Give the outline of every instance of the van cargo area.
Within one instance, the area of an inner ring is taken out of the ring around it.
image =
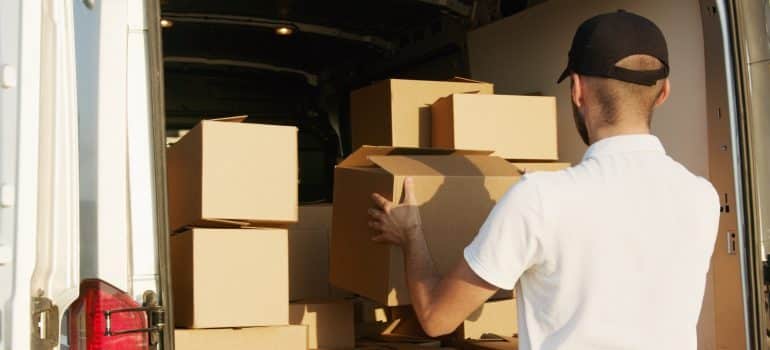
[[[661,139],[668,153],[695,173],[712,181],[724,199],[724,209],[736,200],[731,157],[726,147],[731,136],[728,118],[712,118],[714,110],[728,111],[719,21],[714,0],[648,1],[614,0],[337,0],[331,1],[297,0],[254,1],[166,0],[161,1],[162,49],[170,212],[172,217],[171,257],[173,269],[177,349],[221,348],[248,349],[247,341],[268,348],[316,348],[418,349],[446,347],[476,349],[516,349],[516,301],[511,294],[497,295],[448,338],[428,339],[410,312],[400,256],[354,235],[367,223],[352,217],[372,189],[400,197],[402,177],[419,174],[423,185],[438,193],[421,194],[420,203],[427,202],[426,220],[441,220],[444,202],[466,200],[479,204],[473,209],[485,212],[523,172],[557,170],[579,162],[586,148],[575,130],[568,82],[555,83],[566,63],[569,44],[579,23],[598,13],[625,9],[652,18],[666,35],[669,45],[673,95],[655,114],[651,130]],[[724,210],[697,331],[700,349],[746,349],[746,330],[739,256],[725,250],[738,223],[735,211]],[[451,244],[430,246],[443,272],[476,232],[461,232]],[[443,222],[447,229],[472,229],[487,213],[456,210],[455,221]],[[267,255],[267,237],[252,239],[227,233],[234,230],[267,231],[288,235],[288,242],[274,238]],[[215,134],[212,130],[242,129],[238,123],[278,125],[284,128]],[[526,118],[497,120],[493,110],[524,109]],[[461,178],[444,187],[445,194],[433,179]],[[251,201],[275,199],[276,206],[253,205]],[[226,300],[232,296],[269,299],[257,301]],[[212,119],[243,115],[236,123]],[[237,242],[255,242],[252,250]],[[252,137],[250,142],[238,142],[237,137]],[[237,259],[239,252],[255,259]],[[344,179],[345,189],[334,181]]]

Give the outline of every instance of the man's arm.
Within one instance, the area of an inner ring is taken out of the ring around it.
[[[475,274],[464,260],[460,261],[450,273],[442,277],[436,271],[423,234],[412,181],[407,179],[404,186],[405,194],[404,204],[396,205],[376,193],[372,196],[378,208],[370,210],[370,226],[379,233],[372,238],[375,242],[394,244],[401,247],[404,255],[407,284],[415,312],[425,332],[431,336],[438,336],[452,332],[474,311],[490,298],[499,289],[483,280]]]

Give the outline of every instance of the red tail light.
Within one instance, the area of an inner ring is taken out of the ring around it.
[[[71,350],[128,350],[149,349],[149,336],[146,330],[148,326],[147,314],[141,309],[139,304],[128,295],[114,286],[97,279],[90,279],[81,282],[79,298],[70,307],[67,321],[68,331],[68,340]]]

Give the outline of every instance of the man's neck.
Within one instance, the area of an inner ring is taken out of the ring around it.
[[[646,125],[615,125],[611,126],[606,126],[593,130],[589,131],[590,139],[590,143],[592,144],[606,138],[617,136],[625,135],[646,134],[650,134],[650,128]]]

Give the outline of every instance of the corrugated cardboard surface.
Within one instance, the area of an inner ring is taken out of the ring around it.
[[[207,120],[200,123],[167,151],[169,214],[170,228],[176,231],[185,226],[231,226],[235,227],[259,224],[278,224],[295,222],[297,218],[298,185],[297,180],[297,129],[293,127]]]
[[[302,303],[294,303],[290,305],[290,324],[297,325],[304,325],[308,327],[308,344],[310,349],[322,348],[335,349],[351,348],[355,346],[355,333],[353,303],[346,301],[330,301],[318,301]]]
[[[534,96],[468,94],[454,94],[439,100],[432,105],[432,143],[434,147],[495,150],[494,155],[509,159],[558,160],[556,103],[554,97]]]
[[[463,323],[462,333],[458,335],[465,339],[479,339],[486,333],[504,336],[512,336],[518,333],[517,310],[516,300],[512,299],[508,300],[504,300],[487,302],[480,308],[468,317]]]
[[[410,147],[431,147],[431,118],[430,105],[438,99],[453,93],[480,93],[489,94],[493,93],[493,84],[479,82],[402,80],[392,79],[379,82],[352,92],[350,99],[350,118],[353,148],[356,149],[364,145],[384,145]]]
[[[532,162],[528,163],[520,162],[513,162],[512,164],[519,170],[521,174],[543,171],[557,171],[565,169],[570,167],[572,165],[570,163],[560,162],[544,162],[536,163]]]
[[[512,299],[507,300],[493,301],[487,302],[469,316],[458,328],[452,336],[462,340],[467,339],[481,339],[483,334],[493,334],[511,337],[518,332],[516,300]],[[411,305],[390,308],[390,318],[393,323],[389,333],[393,334],[420,337],[426,337]]]
[[[304,205],[299,208],[299,221],[289,228],[289,264],[290,286],[290,300],[296,300],[314,298],[328,298],[331,293],[331,287],[328,281],[328,272],[329,258],[328,251],[332,212],[332,204]]]
[[[389,198],[401,199],[404,178],[411,175],[414,179],[427,242],[438,270],[444,274],[458,262],[462,255],[462,250],[473,238],[495,203],[519,177],[518,170],[512,165],[497,157],[456,154],[447,156],[424,155],[425,150],[415,150],[419,155],[408,156],[404,150],[397,155],[368,157],[373,166],[360,166],[365,162],[344,162],[335,170],[335,186],[332,242],[330,249],[330,279],[333,285],[349,290],[372,299],[384,305],[402,305],[410,303],[403,273],[404,269],[401,253],[397,248],[376,244],[370,240],[372,232],[368,226],[368,210],[372,205],[370,194],[375,191]],[[368,153],[368,148],[363,148],[351,158],[366,159],[360,153]]]
[[[226,328],[220,329],[198,329],[192,330],[176,329],[174,333],[175,339],[175,348],[179,350],[211,350],[216,349],[239,350],[263,350],[270,349],[293,350],[307,350],[307,326],[273,326],[271,327],[259,327],[230,329]]]
[[[510,338],[506,340],[471,340],[461,343],[457,348],[460,350],[519,350],[518,342],[518,338]]]
[[[244,327],[288,324],[288,252],[287,233],[285,229],[196,229],[171,236],[171,260],[173,289],[175,304],[175,322],[177,327],[192,328]]]

